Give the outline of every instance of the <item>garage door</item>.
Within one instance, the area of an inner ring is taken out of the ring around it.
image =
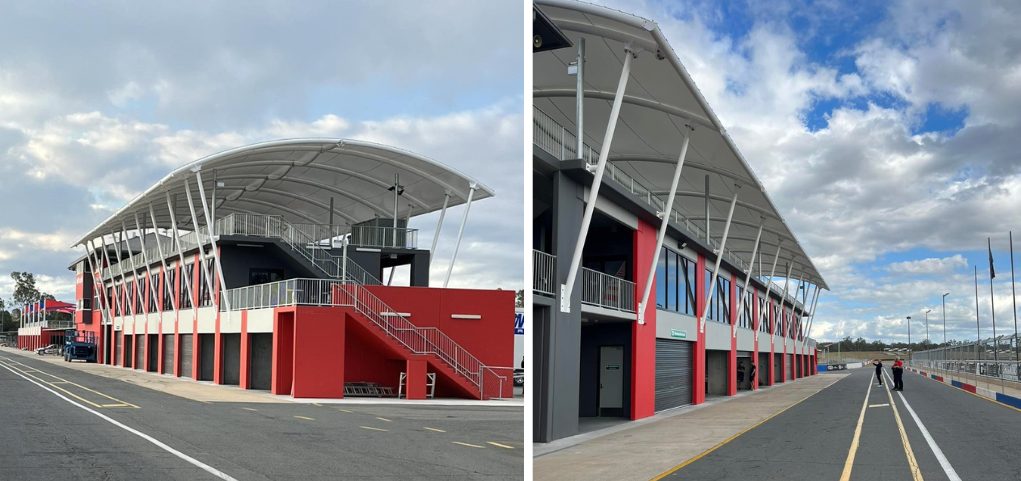
[[[239,385],[240,377],[240,333],[221,334],[222,344],[222,350],[223,384],[232,385]]]
[[[783,372],[781,368],[783,354],[775,353],[773,357],[773,362],[774,382],[782,382],[781,375]]]
[[[660,411],[684,405],[690,404],[692,399],[692,343],[685,341],[666,339],[656,339],[655,411]]]
[[[180,348],[181,376],[191,378],[192,377],[192,364],[193,349],[192,334],[180,334]]]
[[[133,357],[133,347],[134,335],[123,335],[124,340],[123,359],[124,360],[123,367],[132,367]]]
[[[162,374],[174,374],[174,356],[175,346],[174,342],[175,336],[172,334],[163,334],[163,365]]]
[[[769,357],[768,353],[758,353],[758,385],[763,386],[768,385],[769,381],[769,374],[771,367],[769,364]]]
[[[794,371],[794,364],[793,355],[789,354],[786,356],[787,368],[787,373],[786,375],[788,380],[794,379],[793,373]]]
[[[250,364],[251,388],[267,390],[271,388],[273,333],[258,333],[256,334],[251,334],[250,353]]]
[[[135,361],[134,368],[142,370],[146,366],[144,365],[145,357],[145,351],[146,345],[144,335],[136,335],[135,338]]]
[[[119,365],[122,354],[122,337],[118,331],[114,336],[114,356],[113,365]]]

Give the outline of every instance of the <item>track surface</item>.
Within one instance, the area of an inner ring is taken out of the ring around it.
[[[839,480],[844,472],[866,393],[870,396],[861,427],[859,443],[850,471],[850,481],[914,480],[946,480],[950,479],[899,395],[888,391],[891,383],[886,380],[881,388],[875,384],[874,369],[865,368],[855,372],[824,390],[665,477],[672,480]],[[915,412],[952,468],[962,480],[1021,481],[1021,412],[935,381],[905,371],[903,397]],[[919,471],[917,478],[913,476],[888,393],[892,395]]]
[[[210,473],[124,429],[61,398],[23,377],[27,377],[75,402],[145,434],[194,459],[239,480],[392,479],[521,479],[523,470],[523,412],[521,408],[486,407],[404,406],[214,403],[192,401],[119,381],[29,358],[0,354],[0,479],[35,480],[189,480],[217,479]]]

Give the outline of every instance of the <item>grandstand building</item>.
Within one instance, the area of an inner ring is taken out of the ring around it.
[[[566,0],[537,0],[533,17],[534,53],[533,240],[532,269],[534,353],[534,440],[545,443],[602,426],[616,418],[635,421],[678,406],[703,403],[710,396],[729,396],[815,374],[816,343],[808,337],[813,309],[825,282],[654,22],[608,8]]]
[[[472,204],[494,194],[478,182],[436,162],[394,147],[353,140],[305,139],[268,142],[237,148],[200,159],[169,174],[78,240],[86,253],[71,266],[76,273],[76,329],[96,333],[101,363],[301,398],[340,398],[353,395],[492,399],[512,393],[514,291],[447,288]],[[440,268],[445,278],[430,282],[430,268],[447,208],[465,205],[450,263]],[[409,224],[414,217],[436,211],[440,212],[435,236],[423,243]]]
[[[40,300],[21,307],[20,322],[17,339],[17,348],[29,350],[43,348],[52,344],[63,345],[66,331],[75,327],[70,315],[75,312],[75,304],[58,301],[54,299],[40,299]]]

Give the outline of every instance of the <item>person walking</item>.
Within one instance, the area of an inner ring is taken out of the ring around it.
[[[893,390],[903,391],[903,363],[901,359],[897,358],[894,363],[891,370],[893,374],[894,382]]]
[[[878,385],[881,386],[883,385],[882,373],[882,369],[883,365],[881,360],[875,358],[872,363],[875,367],[876,377],[878,381]]]

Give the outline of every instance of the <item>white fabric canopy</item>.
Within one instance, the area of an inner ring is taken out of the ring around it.
[[[233,212],[279,215],[287,222],[325,224],[329,222],[330,197],[334,198],[334,224],[342,228],[378,217],[392,219],[394,211],[394,194],[392,190],[396,174],[404,190],[397,205],[398,218],[402,219],[440,210],[444,203],[445,194],[449,194],[448,207],[466,203],[472,185],[476,186],[473,201],[493,196],[493,190],[452,169],[422,156],[396,148],[364,141],[337,139],[290,139],[255,144],[229,150],[200,159],[175,170],[79,239],[76,244],[121,231],[122,221],[131,231],[137,213],[144,224],[150,224],[148,210],[152,204],[158,228],[171,228],[171,218],[165,195],[170,192],[177,222],[191,225],[185,190],[185,179],[189,184],[201,224],[205,225],[198,193],[196,171],[201,171],[204,191],[211,206],[214,184],[221,184],[216,189],[215,209],[217,218]]]
[[[638,56],[631,62],[631,72],[608,161],[665,199],[686,132],[691,138],[674,207],[697,226],[704,228],[706,179],[708,174],[710,199],[709,234],[718,241],[721,236],[733,193],[740,188],[726,249],[749,263],[758,226],[764,221],[761,250],[762,275],[769,274],[778,241],[782,244],[777,270],[777,276],[783,276],[786,263],[792,263],[792,277],[826,288],[825,282],[754,174],[685,70],[655,22],[607,8],[568,0],[537,0],[536,4],[576,45],[581,37],[586,38],[584,125],[584,142],[597,151],[602,143],[614,95],[620,77],[627,45]],[[566,48],[534,54],[534,106],[571,131],[575,131],[576,77],[568,74],[568,65],[576,60],[577,48]]]

